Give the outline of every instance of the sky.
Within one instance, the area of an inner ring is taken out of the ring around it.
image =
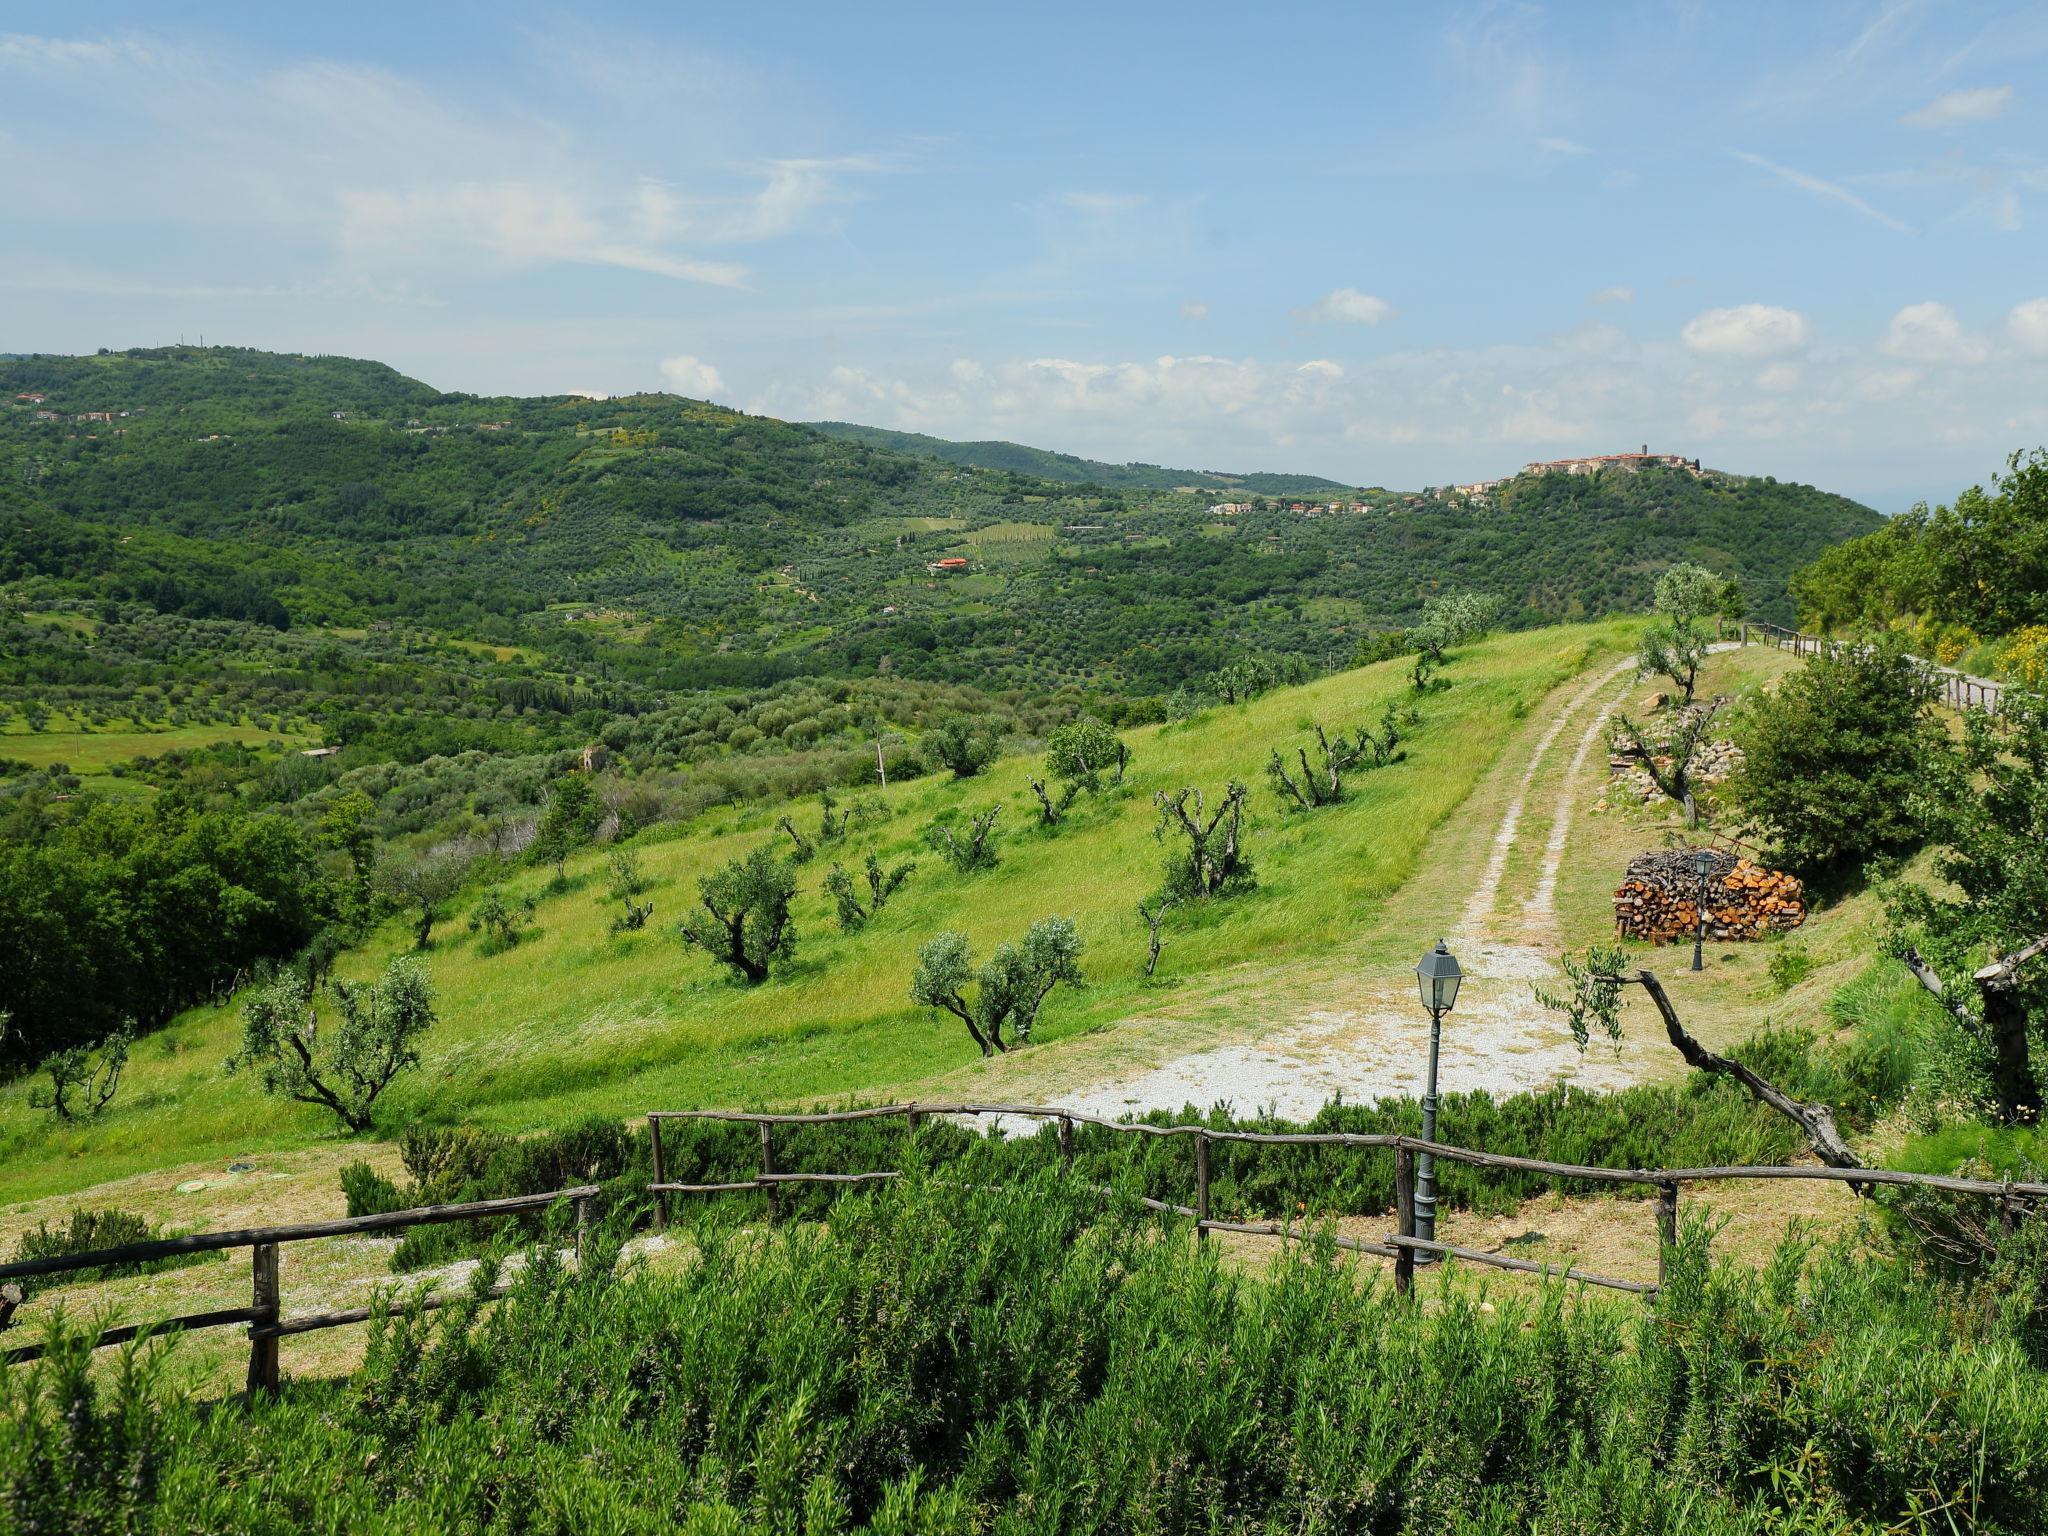
[[[1527,460],[1649,446],[1848,493],[1890,512],[1989,479],[2015,450],[2048,443],[2048,3],[1649,0],[1634,4],[901,5],[409,5],[0,6],[0,351],[76,352],[190,340],[374,357],[445,390],[532,394],[666,390],[797,420],[831,418],[1201,469],[1298,471],[1402,488],[1498,476]]]

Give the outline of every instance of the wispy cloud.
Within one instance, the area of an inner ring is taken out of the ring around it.
[[[1593,153],[1592,149],[1585,145],[1569,138],[1551,136],[1538,138],[1535,142],[1538,148],[1552,154],[1573,157],[1587,156]]]
[[[1394,308],[1383,299],[1351,287],[1342,287],[1329,292],[1313,304],[1295,312],[1298,318],[1314,323],[1328,323],[1378,325],[1392,316]]]
[[[1914,233],[1911,225],[1877,208],[1844,186],[1776,162],[1758,154],[1735,150],[1734,158],[1767,172],[1778,179],[1813,196],[1845,207],[1889,229],[1902,233]]]
[[[2011,86],[1962,88],[1942,95],[1901,117],[1900,121],[1907,126],[1941,129],[1993,120],[2003,115],[2010,105],[2014,94]]]

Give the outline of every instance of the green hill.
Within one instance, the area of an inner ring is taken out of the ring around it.
[[[1161,695],[1253,650],[1329,665],[1378,632],[1409,622],[1429,594],[1463,587],[1499,594],[1511,623],[1529,625],[1643,608],[1657,571],[1684,558],[1741,578],[1759,617],[1789,618],[1788,577],[1831,543],[1879,526],[1875,512],[1805,486],[1669,470],[1521,479],[1476,509],[1454,499],[1362,492],[1343,514],[1308,515],[1261,493],[1240,516],[1210,515],[1210,492],[1080,486],[1007,469],[966,466],[678,398],[487,398],[438,392],[377,363],[219,348],[168,348],[0,364],[0,589],[20,609],[140,602],[160,613],[338,632],[402,622],[547,658],[558,672],[676,687],[761,683],[804,673]]]
[[[921,434],[833,421],[820,421],[807,424],[827,435],[905,453],[928,455],[957,464],[1009,471],[1057,482],[1121,489],[1171,490],[1191,487],[1209,490],[1283,496],[1324,494],[1352,489],[1342,483],[1311,475],[1258,472],[1243,474],[1175,469],[1141,462],[1112,464],[1000,440],[958,442]]]

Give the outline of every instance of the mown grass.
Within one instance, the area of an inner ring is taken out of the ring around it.
[[[1100,1203],[1051,1178],[1003,1197],[921,1180],[842,1202],[830,1223],[767,1231],[709,1215],[689,1233],[690,1261],[662,1274],[617,1274],[604,1242],[579,1277],[547,1245],[533,1252],[511,1298],[375,1323],[364,1368],[350,1381],[296,1384],[236,1411],[210,1410],[155,1389],[147,1349],[114,1374],[94,1374],[74,1339],[41,1364],[0,1377],[0,1531],[625,1532],[1244,1532],[1675,1533],[2036,1531],[2048,1487],[2048,1378],[2028,1357],[2023,1324],[1996,1297],[2020,1295],[2033,1272],[2002,1274],[1968,1295],[1926,1281],[1897,1261],[1787,1247],[1764,1274],[1713,1265],[1704,1223],[1687,1223],[1654,1308],[1554,1285],[1532,1296],[1450,1276],[1423,1307],[1318,1242],[1249,1275],[1130,1202]]]
[[[1038,1028],[1041,1043],[1107,1028],[1193,979],[1309,959],[1346,941],[1417,867],[1430,838],[1507,746],[1514,723],[1559,683],[1625,652],[1633,626],[1611,623],[1506,635],[1468,648],[1451,667],[1449,689],[1422,698],[1404,762],[1363,777],[1346,805],[1307,816],[1282,814],[1262,779],[1269,749],[1299,739],[1313,719],[1337,726],[1376,719],[1387,700],[1406,700],[1405,668],[1397,662],[1341,674],[1191,720],[1129,732],[1135,764],[1123,789],[1081,803],[1057,834],[1038,830],[1026,778],[1036,759],[1007,759],[966,782],[936,777],[890,788],[887,820],[834,845],[803,871],[797,959],[761,988],[741,988],[668,931],[694,901],[696,877],[767,839],[782,808],[716,812],[641,848],[656,915],[641,934],[609,935],[601,851],[571,860],[567,891],[551,891],[546,870],[522,871],[504,884],[507,896],[538,895],[537,933],[508,953],[483,955],[457,915],[440,928],[430,961],[443,1019],[426,1042],[425,1069],[392,1089],[380,1111],[381,1123],[476,1121],[522,1132],[582,1116],[709,1103],[792,1101],[902,1089],[975,1060],[967,1036],[910,1004],[906,991],[919,944],[944,927],[967,932],[980,954],[1052,912],[1074,916],[1086,942],[1086,989],[1054,994]],[[117,1107],[94,1125],[62,1128],[27,1110],[22,1084],[0,1092],[0,1198],[21,1199],[174,1163],[304,1143],[334,1133],[317,1110],[263,1100],[247,1080],[222,1076],[240,1026],[234,1008],[194,1010],[138,1045]],[[1260,871],[1259,891],[1208,910],[1176,913],[1158,979],[1141,978],[1145,932],[1133,906],[1158,885],[1165,850],[1153,839],[1152,791],[1197,784],[1213,797],[1232,776],[1254,785],[1251,851]],[[920,859],[918,871],[876,922],[854,937],[839,934],[819,885],[833,857],[854,868],[867,850]],[[936,815],[1003,803],[1001,867],[972,877],[951,872],[918,839]],[[341,967],[367,977],[405,943],[395,922]],[[799,823],[815,822],[815,807],[796,806]]]
[[[257,747],[279,744],[297,745],[304,737],[295,731],[270,732],[251,725],[201,725],[148,729],[50,729],[34,733],[18,720],[0,732],[0,757],[25,762],[39,769],[61,764],[82,777],[105,774],[112,766],[138,758],[235,742]]]

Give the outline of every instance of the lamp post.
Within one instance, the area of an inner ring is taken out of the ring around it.
[[[1422,1139],[1430,1143],[1436,1140],[1437,1088],[1441,1017],[1452,1008],[1462,977],[1461,969],[1441,938],[1432,950],[1425,954],[1416,967],[1422,1003],[1431,1016],[1427,1079],[1422,1104]],[[1434,1154],[1424,1150],[1418,1157],[1415,1204],[1416,1236],[1434,1241],[1436,1201]]]
[[[1695,850],[1694,865],[1698,880],[1695,947],[1691,968],[1694,973],[1704,970],[1702,953],[1707,904],[1707,883],[1713,867],[1713,854],[1710,849],[1702,847]]]

